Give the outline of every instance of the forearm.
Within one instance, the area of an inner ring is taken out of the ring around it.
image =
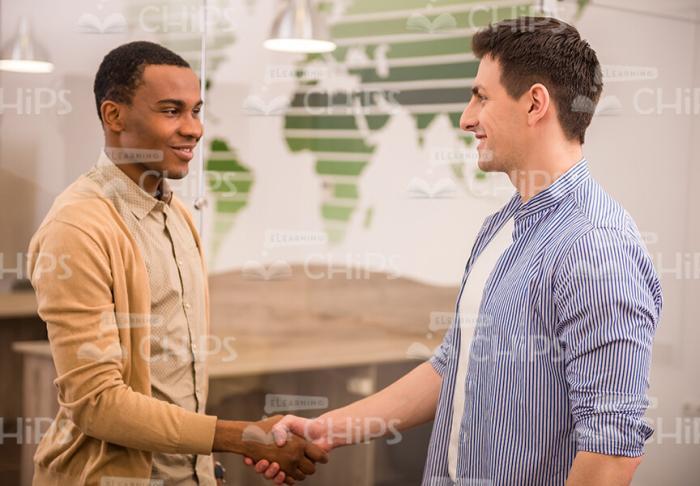
[[[177,406],[134,391],[125,385],[121,384],[96,393],[93,386],[87,387],[92,391],[86,394],[78,393],[84,390],[69,385],[67,391],[59,395],[59,402],[67,411],[71,421],[86,435],[107,442],[134,449],[175,454],[208,454],[211,450],[215,427],[216,417],[189,411]],[[66,377],[62,375],[59,379],[61,384],[65,385]],[[79,398],[69,401],[64,398],[75,396]],[[77,381],[81,377],[72,377],[71,380]],[[115,415],[114,411],[119,409],[120,413]],[[108,376],[104,381],[110,381]]]
[[[594,453],[583,451],[579,451],[576,456],[566,482],[566,486],[629,486],[631,482],[634,473],[641,461],[641,457],[635,457],[613,456]]]
[[[318,419],[327,423],[329,427],[329,434],[333,447],[361,442],[386,435],[393,431],[402,431],[434,419],[442,378],[427,361],[392,384],[375,394],[344,407],[328,412]],[[347,434],[349,428],[353,432]]]

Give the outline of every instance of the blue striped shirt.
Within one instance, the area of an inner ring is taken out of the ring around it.
[[[508,485],[563,485],[578,450],[611,455],[639,456],[653,429],[642,419],[649,402],[646,396],[654,331],[658,323],[662,302],[661,285],[632,217],[591,178],[587,161],[583,159],[523,205],[518,193],[499,211],[487,218],[478,234],[467,263],[457,301],[456,318],[430,362],[443,379],[423,479],[423,486],[452,485],[448,472],[448,451],[451,426],[460,426],[457,466],[457,484],[465,486]],[[510,218],[514,218],[512,242],[498,259],[484,287],[470,352],[461,356],[469,360],[465,383],[455,383],[460,352],[460,300],[472,265],[497,232]],[[454,386],[463,387],[465,395],[462,423],[452,425]]]

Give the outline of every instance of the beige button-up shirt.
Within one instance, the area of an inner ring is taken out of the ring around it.
[[[203,286],[203,275],[199,255],[194,238],[185,221],[170,208],[172,192],[166,181],[161,181],[159,198],[149,194],[122,172],[103,151],[97,164],[87,175],[102,186],[136,240],[148,270],[151,295],[151,324],[150,357],[151,388],[153,397],[169,402],[191,411],[204,413],[206,404],[205,390],[207,377],[204,365],[206,348],[205,309]],[[153,453],[152,479],[163,480],[164,485],[215,485],[212,456]]]

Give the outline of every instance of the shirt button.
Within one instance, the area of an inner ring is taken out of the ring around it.
[[[181,267],[183,266],[183,261],[180,259],[177,260],[177,265]]]
[[[184,303],[184,308],[188,310],[191,308],[191,305],[187,302]]]

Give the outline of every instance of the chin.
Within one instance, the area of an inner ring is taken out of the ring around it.
[[[165,178],[178,180],[183,178],[187,176],[189,172],[189,167],[187,163],[178,160],[171,163],[168,166],[165,170],[164,173]]]
[[[480,170],[485,172],[489,172],[497,170],[497,164],[494,163],[494,161],[490,155],[491,152],[479,153],[479,158],[477,164]]]
[[[170,179],[175,179],[177,180],[185,178],[188,174],[188,167],[184,169],[179,171],[174,171],[170,173]]]

